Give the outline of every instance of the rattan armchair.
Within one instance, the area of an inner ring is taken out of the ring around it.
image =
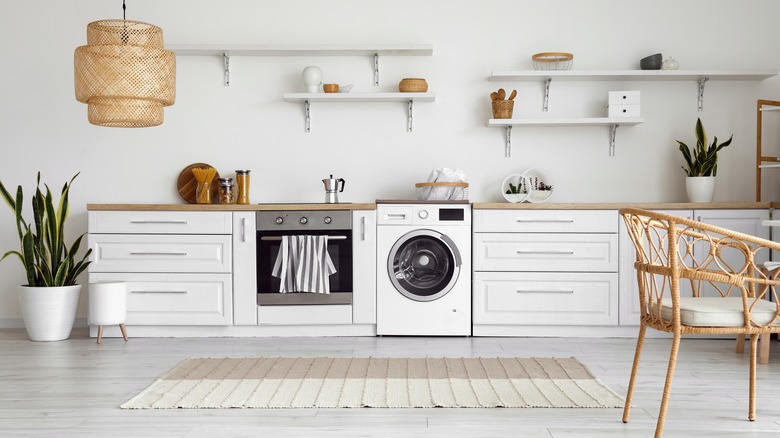
[[[643,342],[648,327],[673,334],[671,352],[655,434],[656,438],[662,435],[680,341],[683,334],[716,334],[750,336],[749,401],[748,420],[755,420],[755,392],[757,344],[760,335],[780,332],[780,307],[775,290],[780,281],[762,271],[755,261],[758,254],[767,254],[772,250],[780,251],[780,244],[689,219],[632,208],[625,208],[620,211],[636,251],[635,266],[637,277],[641,310],[641,320],[632,370],[623,413],[623,422],[628,422]]]

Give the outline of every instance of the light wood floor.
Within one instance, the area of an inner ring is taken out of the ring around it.
[[[625,395],[634,347],[633,339],[543,338],[419,338],[415,337],[343,338],[131,338],[129,342],[111,337],[98,346],[83,330],[76,330],[70,340],[51,343],[29,342],[23,330],[0,330],[0,437],[26,436],[77,437],[386,437],[652,437],[668,355],[669,339],[650,339],[646,342],[631,421],[623,425],[620,409],[366,409],[224,410],[123,410],[117,407],[184,358],[271,355],[294,356],[468,356],[575,356],[616,392]],[[748,356],[735,354],[733,340],[690,339],[682,343],[666,428],[667,437],[780,437],[780,343],[774,341],[769,365],[759,365],[757,421],[748,422]]]

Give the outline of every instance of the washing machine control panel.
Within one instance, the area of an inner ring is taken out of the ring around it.
[[[423,204],[380,204],[377,206],[378,216],[378,225],[453,225],[470,226],[471,222],[471,210],[470,205],[466,204],[462,205],[458,204],[440,204],[427,203]]]

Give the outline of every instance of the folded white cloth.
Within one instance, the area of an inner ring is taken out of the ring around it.
[[[282,236],[279,252],[272,270],[272,276],[279,277],[281,281],[279,293],[296,292],[330,293],[329,276],[337,271],[327,250],[327,236],[298,235]]]

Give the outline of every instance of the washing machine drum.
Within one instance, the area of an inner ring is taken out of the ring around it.
[[[453,241],[447,235],[431,230],[415,230],[404,235],[393,245],[388,258],[388,274],[396,290],[406,297],[416,301],[433,301],[447,294],[456,283],[461,267],[461,257]]]

